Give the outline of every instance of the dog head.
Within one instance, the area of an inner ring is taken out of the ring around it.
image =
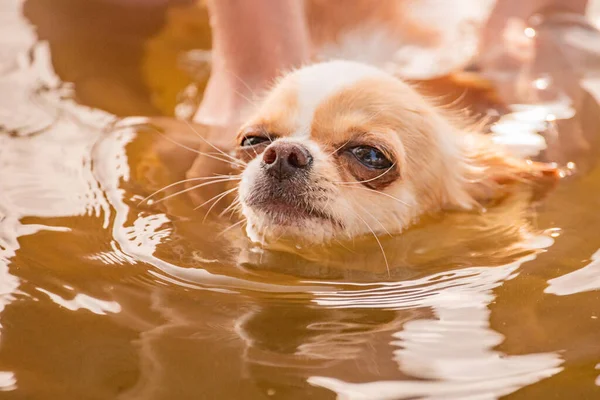
[[[511,158],[484,135],[458,127],[439,109],[402,81],[376,68],[353,62],[334,61],[308,66],[292,72],[281,78],[267,95],[258,110],[242,127],[237,137],[237,156],[247,162],[239,188],[239,196],[249,235],[255,241],[268,241],[287,236],[305,242],[322,242],[337,238],[349,238],[365,234],[398,233],[413,223],[420,215],[446,208],[472,209],[482,202],[501,196],[510,184],[518,181],[535,182],[552,180],[555,175],[552,168]]]

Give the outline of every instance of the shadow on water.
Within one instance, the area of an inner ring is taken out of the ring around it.
[[[267,251],[248,241],[234,217],[217,217],[227,204],[217,206],[203,223],[206,207],[194,211],[194,200],[185,194],[158,201],[186,187],[174,186],[149,202],[141,201],[158,189],[182,179],[197,155],[174,142],[195,148],[201,143],[187,124],[170,118],[149,116],[169,113],[174,107],[173,94],[191,83],[176,67],[179,52],[208,45],[204,12],[182,1],[169,7],[125,8],[97,0],[76,7],[74,1],[10,0],[0,5],[0,35],[1,40],[0,113],[0,389],[2,398],[160,399],[215,398],[345,398],[349,399],[452,398],[542,398],[552,396],[597,397],[600,354],[598,335],[598,247],[600,170],[591,165],[588,172],[564,180],[542,205],[532,210],[518,194],[483,214],[452,213],[425,218],[401,236],[381,238],[390,268],[389,275],[377,242],[367,237],[318,249],[291,245]],[[592,128],[594,104],[591,94],[579,115]],[[206,200],[224,189],[214,187],[195,193]],[[532,121],[514,110],[509,123]]]

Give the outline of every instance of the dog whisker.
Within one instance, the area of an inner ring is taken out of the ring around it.
[[[257,97],[256,93],[243,79],[228,68],[226,66],[225,71],[228,73],[241,83],[248,91],[252,96],[252,97],[256,98]],[[240,92],[236,90],[236,94],[240,95],[240,96],[251,104],[255,106],[259,105],[253,100],[244,95]]]
[[[357,218],[361,221],[363,222],[363,223],[371,233],[376,241],[380,249],[385,262],[386,268],[388,274],[388,278],[392,277],[391,276],[389,264],[384,248],[380,240],[374,231],[371,227],[359,214],[354,211],[352,211]]]
[[[181,143],[173,139],[160,130],[156,127],[150,124],[145,125],[150,128],[160,135],[165,139],[174,144],[182,148],[190,151],[199,155],[205,156],[222,162],[228,163],[234,166],[239,167],[245,167],[246,163],[231,156],[221,151],[219,154],[221,153],[227,156],[229,159],[225,159],[209,154],[211,153],[205,153]],[[204,138],[201,139],[205,140]]]
[[[157,190],[151,194],[141,200],[138,204],[138,206],[147,201],[153,197],[157,194],[177,185],[189,182],[196,181],[201,181],[220,178],[221,177],[229,177],[226,175],[217,175],[209,177],[200,177],[190,178],[178,181],[170,184],[162,188]],[[236,178],[231,180],[237,180]]]
[[[195,207],[194,210],[196,210],[208,204],[219,196],[230,193],[238,189],[236,187],[224,191],[218,194],[207,200],[201,204]]]
[[[236,158],[229,154],[228,154],[214,145],[200,134],[188,121],[184,121],[192,131],[203,141],[219,153],[223,155],[227,158],[233,160],[231,161],[240,164],[244,166],[248,164]]]
[[[236,207],[237,207],[241,205],[241,201],[238,195],[235,200],[226,208],[219,214],[219,217],[221,217],[227,213],[229,211],[231,211],[233,216],[233,212],[235,212]]]
[[[363,211],[367,214],[380,225],[383,230],[385,231],[388,236],[393,237],[393,236],[381,221],[378,219],[372,214],[364,207],[358,204],[357,204],[360,208]]]
[[[228,195],[237,190],[237,187],[234,188],[230,189],[223,192],[216,196],[215,196],[206,202],[194,208],[194,210],[195,210],[209,203],[209,202],[214,200],[213,204],[210,207],[206,213],[203,219],[203,223],[207,218],[212,210],[216,205],[217,203]]]
[[[246,222],[244,219],[240,219],[242,220],[238,221],[224,229],[222,231],[217,234],[217,237],[223,236],[225,233],[235,228],[236,227],[241,225]]]
[[[250,104],[256,107],[258,104],[252,99],[245,95],[240,91],[238,90],[234,90],[234,93],[239,96]],[[254,95],[253,93],[250,94]],[[246,87],[250,88],[247,86],[246,86]],[[237,79],[237,76],[236,77]]]
[[[344,182],[342,181],[338,182],[334,182],[332,183],[343,185],[353,185],[371,182],[383,176],[394,168],[396,164],[394,163],[382,173],[377,176],[370,179],[357,181],[355,182]]]
[[[365,187],[355,186],[348,185],[348,187],[350,187],[353,189],[365,190],[371,192],[375,194],[378,194],[383,196],[388,197],[408,207],[410,207],[410,205],[404,201],[386,193]],[[344,186],[346,185],[341,185]]]
[[[331,152],[327,155],[330,156],[332,156],[337,153],[337,152],[348,144],[351,140],[349,139],[346,141]]]
[[[233,179],[228,178],[226,179],[219,179],[208,182],[205,182],[185,189],[169,195],[156,201],[155,204],[159,203],[166,200],[187,192],[198,189],[202,187],[214,184],[232,181],[236,181]]]
[[[195,151],[198,155],[203,156],[231,165],[231,167],[236,168],[243,168],[246,166],[240,162],[236,162],[220,157],[218,154],[216,155],[212,153],[206,153],[199,151]]]

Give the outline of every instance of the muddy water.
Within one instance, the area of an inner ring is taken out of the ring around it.
[[[518,195],[480,215],[455,213],[427,220],[398,238],[382,237],[389,273],[378,245],[367,239],[324,249],[290,247],[282,251],[265,251],[248,242],[234,219],[195,209],[185,194],[162,201],[142,202],[150,193],[181,178],[196,154],[173,143],[199,142],[191,126],[166,118],[144,119],[130,117],[172,115],[177,94],[191,82],[179,60],[181,52],[208,46],[208,30],[203,12],[183,3],[170,7],[125,8],[108,2],[64,0],[3,0],[0,7],[0,399],[176,399],[345,398],[352,399],[455,398],[598,398],[600,394],[600,170],[591,162],[585,171],[563,181],[541,206],[531,210]],[[589,117],[583,126],[591,132],[595,126]],[[581,112],[595,113],[593,103]],[[184,187],[172,187],[167,196]]]

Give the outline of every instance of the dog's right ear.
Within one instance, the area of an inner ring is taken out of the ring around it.
[[[532,191],[532,201],[540,200],[551,190],[555,187],[560,177],[559,171],[556,165],[525,160],[511,156],[501,149],[486,136],[479,134],[473,134],[468,139],[465,151],[466,161],[468,166],[466,188],[470,196],[478,203],[484,203],[502,198],[508,194],[520,184],[530,187]]]

